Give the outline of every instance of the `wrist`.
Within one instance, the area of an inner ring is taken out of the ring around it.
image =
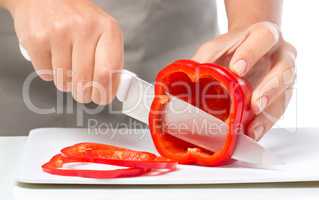
[[[269,22],[274,24],[279,27],[280,27],[280,23],[276,22],[278,21],[268,20],[251,20],[253,21],[237,22],[229,22],[228,25],[228,31],[232,31],[241,30],[245,29],[257,23],[265,22]]]
[[[253,24],[245,23],[246,24],[242,23],[228,23],[228,31],[232,31],[241,30],[245,29],[252,25]]]

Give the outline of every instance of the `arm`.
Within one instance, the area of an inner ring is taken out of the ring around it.
[[[229,30],[234,30],[240,28],[249,26],[256,23],[265,21],[272,22],[280,26],[281,22],[282,0],[225,0],[225,6],[227,14],[228,20],[228,26]]]

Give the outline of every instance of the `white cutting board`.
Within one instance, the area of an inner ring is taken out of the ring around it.
[[[272,152],[280,156],[285,164],[268,169],[255,168],[251,166],[246,166],[242,163],[236,162],[230,165],[221,167],[206,167],[178,165],[178,170],[173,172],[161,175],[150,175],[131,178],[105,179],[91,179],[75,177],[66,177],[47,174],[41,170],[41,165],[46,162],[54,155],[58,153],[63,147],[75,144],[81,142],[92,142],[105,143],[123,146],[134,149],[147,151],[156,152],[154,147],[148,130],[134,130],[120,129],[97,134],[86,129],[46,128],[31,130],[24,148],[19,171],[17,174],[17,181],[26,183],[49,184],[123,184],[196,184],[243,183],[278,182],[319,181],[319,128],[301,128],[296,130],[278,129],[274,129],[268,133],[266,137],[260,143]]]

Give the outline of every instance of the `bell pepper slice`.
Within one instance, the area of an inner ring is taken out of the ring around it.
[[[62,149],[61,152],[65,155],[73,157],[90,157],[94,156],[100,158],[116,159],[121,160],[152,160],[158,157],[154,154],[147,152],[137,151],[125,148],[107,144],[92,143],[86,142],[88,143],[79,143]]]
[[[61,154],[57,154],[51,158],[51,160],[43,165],[42,166],[43,171],[54,175],[69,176],[73,176],[87,178],[93,178],[100,179],[113,178],[130,177],[139,176],[144,174],[150,171],[150,169],[138,168],[131,167],[129,168],[124,169],[106,170],[90,170],[68,169],[64,169],[62,168],[64,164],[68,163],[81,162],[92,162],[89,160],[66,157]]]
[[[171,160],[166,158],[155,156],[157,155],[147,152],[137,151],[115,146],[105,144],[89,143],[81,143],[68,147],[61,149],[62,154],[68,157],[81,159],[88,160],[92,162],[104,164],[109,164],[121,166],[130,167],[157,169],[169,169],[171,170],[176,168],[176,161]]]
[[[210,166],[216,166],[228,163],[235,148],[237,135],[245,133],[247,124],[252,120],[254,116],[250,107],[251,90],[248,84],[242,79],[233,73],[227,68],[215,64],[207,63],[202,64],[189,60],[178,60],[161,70],[156,77],[155,86],[155,96],[152,103],[149,118],[149,126],[153,141],[159,153],[163,156],[177,161],[182,164],[194,164]],[[226,122],[228,126],[228,130],[224,145],[221,149],[215,152],[211,152],[171,136],[165,128],[164,123],[165,107],[169,101],[169,97],[167,94],[173,95],[213,115]],[[207,95],[222,95],[224,98],[216,98],[208,99],[204,97]]]
[[[153,170],[164,169],[168,172],[172,171],[176,169],[177,162],[163,157],[159,157],[154,154],[147,152],[137,151],[129,149],[106,144],[90,143],[80,143],[66,147],[61,150],[61,154],[58,154],[52,157],[50,161],[41,166],[44,172],[56,175],[69,176],[75,176],[89,178],[99,178],[103,179],[108,178],[113,178],[137,176],[142,175]],[[106,170],[90,170],[68,169],[63,169],[63,165],[66,163],[75,163],[73,162],[82,163],[95,163],[104,164],[127,167],[126,169]]]

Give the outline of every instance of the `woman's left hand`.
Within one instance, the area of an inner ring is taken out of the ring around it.
[[[295,78],[295,69],[296,49],[282,38],[279,28],[276,24],[269,22],[261,22],[252,25],[247,28],[232,30],[225,34],[219,36],[207,42],[200,47],[192,59],[198,62],[211,62],[230,67],[231,70],[240,76],[249,81],[253,89],[253,94],[251,100],[251,106],[257,117],[250,123],[247,134],[258,141],[274,124],[283,114],[292,95],[293,86]]]

